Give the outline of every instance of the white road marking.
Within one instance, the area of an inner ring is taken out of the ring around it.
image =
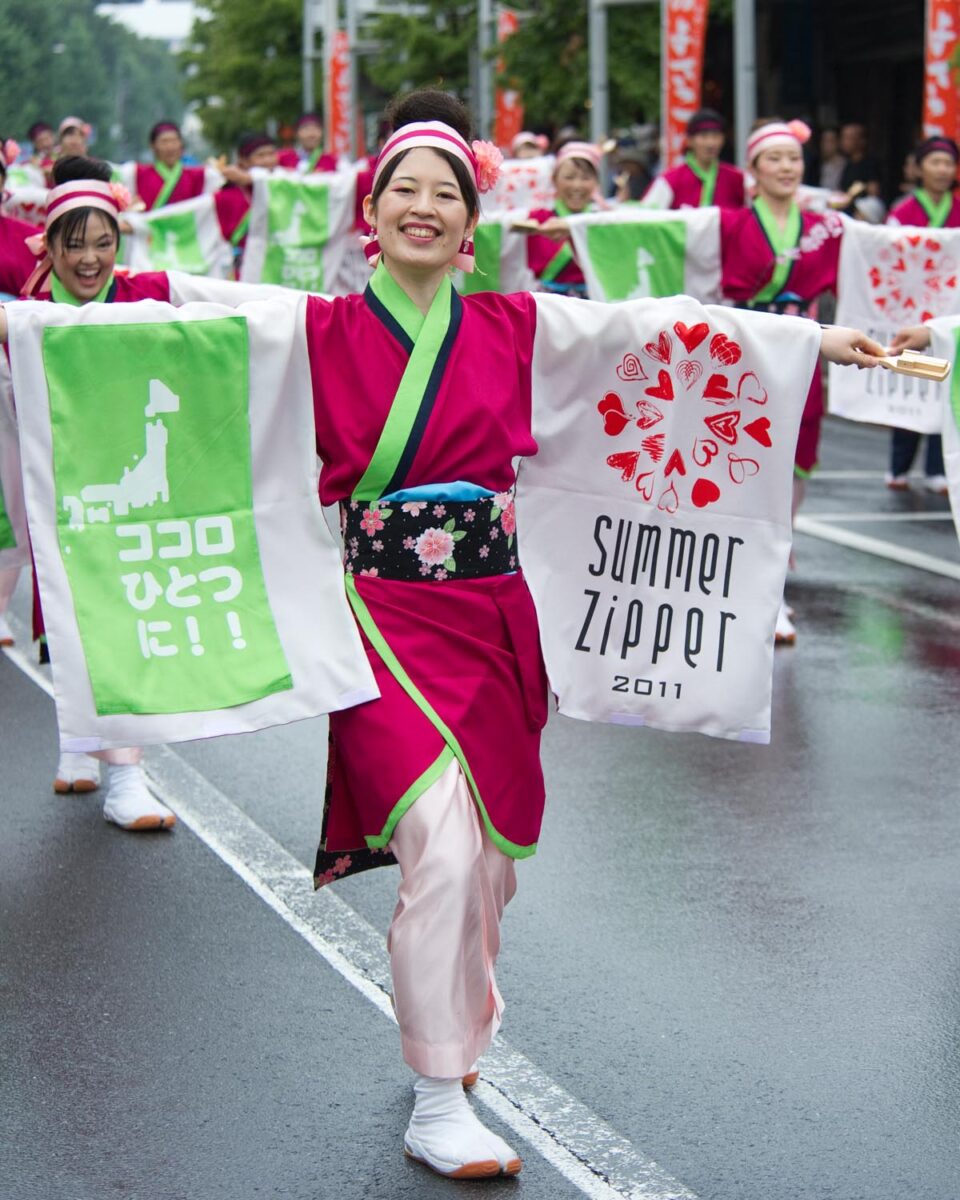
[[[884,477],[883,472],[874,470],[852,469],[821,469],[817,468],[811,477],[811,481],[826,480],[840,481],[867,480],[883,481]],[[922,476],[917,475],[912,477],[920,481]]]
[[[801,515],[796,516],[794,524],[795,531],[898,563],[950,578],[960,580],[960,565],[946,560],[901,546],[894,543],[870,537],[840,528],[812,517]]]
[[[154,747],[145,751],[145,765],[154,791],[185,825],[267,905],[389,1020],[395,1021],[390,999],[390,973],[383,935],[328,888],[313,894],[311,872],[170,747]],[[677,1181],[499,1036],[482,1059],[482,1077],[473,1095],[585,1196],[597,1200],[697,1200],[696,1194]],[[46,672],[33,664],[21,650],[5,647],[6,656],[51,697],[52,685]],[[15,634],[26,637],[26,629],[13,621]]]
[[[824,521],[862,523],[911,522],[953,522],[952,512],[877,512],[879,511],[849,513],[845,512],[817,512],[808,514],[815,520]]]

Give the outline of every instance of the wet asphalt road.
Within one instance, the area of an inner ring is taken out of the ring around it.
[[[787,592],[797,611],[798,646],[777,652],[773,744],[765,748],[552,719],[544,742],[549,804],[540,853],[520,868],[520,891],[506,918],[500,972],[509,1044],[701,1200],[956,1200],[960,1195],[960,756],[956,731],[960,684],[960,582],[798,534],[798,567]],[[436,1178],[400,1154],[409,1098],[394,1027],[182,823],[172,836],[131,836],[103,823],[97,799],[53,797],[56,737],[51,700],[9,660],[0,657],[3,831],[0,853],[0,1195],[1,1200],[241,1200],[258,1197],[335,1200],[477,1194],[565,1200],[585,1192],[483,1111],[526,1158],[520,1180],[458,1186]],[[175,752],[303,864],[311,864],[318,828],[326,727],[314,721],[242,739],[181,746]],[[944,499],[884,492],[885,432],[828,422],[823,443],[824,476],[812,484],[804,514],[960,565],[960,552]],[[338,884],[338,896],[382,933],[393,908],[396,875],[380,871]],[[27,618],[22,588],[13,615]]]

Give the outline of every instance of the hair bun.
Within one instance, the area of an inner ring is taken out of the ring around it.
[[[437,88],[422,88],[395,98],[387,107],[386,114],[390,127],[394,131],[406,125],[417,122],[440,121],[452,127],[469,143],[472,135],[472,121],[469,111],[463,103],[454,96]]]

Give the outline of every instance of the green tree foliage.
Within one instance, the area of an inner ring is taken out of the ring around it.
[[[95,0],[0,0],[0,59],[3,63],[4,88],[0,92],[0,134],[24,141],[27,127],[41,119],[54,126],[66,115],[78,115],[95,127],[97,137],[92,149],[97,155],[117,160],[137,155],[146,148],[148,129],[159,119],[179,120],[183,107],[176,61],[162,43],[138,38],[119,24],[95,14]]]
[[[221,151],[232,149],[241,131],[266,128],[270,123],[293,123],[301,110],[302,0],[205,0],[204,7],[211,16],[195,24],[189,48],[180,56],[186,75],[184,90],[187,99],[196,101],[207,138]]]
[[[421,15],[405,15],[401,12],[389,12],[390,4],[387,0],[381,13],[368,21],[363,37],[378,46],[377,51],[364,62],[365,72],[374,85],[387,95],[419,86],[431,85],[445,88],[463,97],[469,97],[472,56],[477,46],[476,3],[458,3],[447,0],[426,0],[420,5]]]

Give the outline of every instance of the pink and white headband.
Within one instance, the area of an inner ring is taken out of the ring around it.
[[[511,153],[515,155],[518,149],[525,145],[532,145],[538,150],[540,154],[545,154],[549,146],[549,139],[545,136],[536,134],[530,131],[524,130],[515,135],[510,144]]]
[[[471,146],[455,129],[443,122],[431,121],[407,124],[395,131],[386,141],[378,157],[374,175],[373,186],[374,191],[385,167],[398,155],[410,149],[425,148],[448,152],[456,157],[469,169],[475,180],[479,192],[486,193],[497,183],[503,158],[501,152],[490,142],[474,141]]]
[[[558,165],[565,160],[573,158],[581,159],[590,163],[599,175],[602,155],[600,148],[592,143],[581,141],[572,141],[567,143],[557,152],[556,161]]]
[[[760,153],[770,149],[801,146],[807,142],[811,136],[811,130],[803,121],[793,120],[789,122],[770,122],[756,129],[748,139],[746,147],[746,159],[748,165],[752,165]]]
[[[117,185],[97,180],[86,179],[66,182],[51,189],[47,194],[45,226],[48,230],[55,220],[72,210],[83,207],[90,207],[104,211],[116,219],[121,211],[129,205],[123,203],[123,196],[118,194]]]

